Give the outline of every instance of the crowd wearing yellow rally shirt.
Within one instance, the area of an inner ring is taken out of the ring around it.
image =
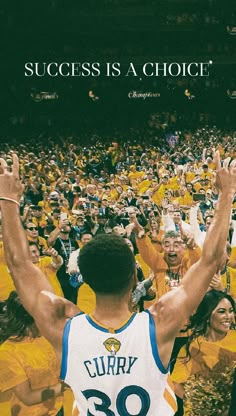
[[[39,143],[29,143],[18,148],[11,147],[19,156],[21,177],[25,187],[20,206],[21,217],[29,243],[32,260],[46,275],[56,294],[67,297],[86,313],[92,313],[95,306],[95,296],[89,286],[84,283],[77,264],[78,251],[92,238],[100,234],[113,232],[131,240],[139,271],[138,284],[152,275],[152,294],[147,292],[140,297],[146,307],[165,293],[178,285],[188,268],[199,259],[207,230],[214,215],[214,210],[218,195],[214,184],[215,166],[213,159],[213,153],[217,148],[223,158],[236,156],[236,147],[230,143],[230,135],[225,141],[220,131],[215,128],[211,131],[199,129],[189,135],[187,146],[185,135],[178,137],[174,147],[170,147],[164,137],[156,138],[146,143],[134,141],[125,142],[121,140],[106,143],[99,139],[94,147],[89,145],[84,146],[72,137],[60,148],[50,140],[48,147]],[[25,381],[23,366],[17,370],[14,364],[14,354],[21,356],[24,345],[32,345],[31,351],[22,361],[27,360],[34,366],[39,364],[31,363],[32,357],[40,346],[46,353],[51,353],[50,348],[41,337],[35,341],[23,340],[14,348],[9,340],[0,345],[0,374],[8,374],[7,366],[11,368],[13,384],[9,386],[0,375],[0,395],[14,387],[12,385]],[[236,200],[232,204],[232,218],[224,260],[218,275],[213,277],[210,289],[225,291],[236,299]],[[2,305],[15,288],[5,262],[0,226],[0,301]],[[0,407],[0,416],[10,416],[9,402],[12,408],[18,403],[17,394],[13,392]],[[62,406],[62,397],[53,412],[37,413],[38,409],[33,413],[23,406],[19,415],[56,415]],[[162,243],[171,240],[175,245],[172,258],[167,255],[167,247]],[[0,154],[11,164],[11,153],[8,148],[2,148]],[[71,414],[71,396],[64,405],[65,416]],[[38,389],[43,383],[38,378],[35,385]],[[141,303],[137,303],[134,310],[139,310]],[[52,378],[50,384],[55,385],[57,381]]]

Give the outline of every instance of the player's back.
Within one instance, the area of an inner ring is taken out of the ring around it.
[[[64,331],[61,378],[72,388],[81,416],[89,415],[130,416],[128,415],[170,416],[174,415],[176,408],[175,397],[170,385],[168,371],[163,366],[160,360],[156,343],[155,327],[152,316],[146,311],[138,314],[134,314],[123,326],[112,333],[89,316],[84,314],[80,314],[68,321]]]

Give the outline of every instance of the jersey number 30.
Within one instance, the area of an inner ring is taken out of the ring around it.
[[[116,406],[118,415],[123,416],[132,416],[134,413],[129,413],[126,406],[126,402],[127,398],[131,395],[135,395],[139,397],[140,401],[140,408],[139,413],[136,413],[135,416],[146,416],[150,407],[150,397],[147,391],[141,387],[136,385],[132,385],[124,388],[120,391],[117,397],[116,402]],[[100,404],[94,403],[94,407],[96,411],[102,412],[107,416],[115,416],[116,414],[110,409],[111,401],[109,397],[104,393],[98,390],[94,389],[89,389],[82,392],[86,399],[88,400],[91,398],[96,398],[100,399],[101,403]],[[89,410],[86,416],[94,416]]]

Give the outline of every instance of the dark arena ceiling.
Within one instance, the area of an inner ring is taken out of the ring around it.
[[[155,109],[191,106],[195,111],[204,111],[210,107],[220,112],[223,108],[233,111],[236,104],[236,7],[235,1],[229,0],[224,4],[218,0],[88,0],[84,1],[72,0],[11,1],[5,0],[0,3],[0,24],[2,29],[0,66],[1,70],[1,124],[5,126],[15,118],[35,118],[40,114],[49,114],[61,121],[66,114],[76,118],[80,115],[108,114],[112,116],[128,112],[133,117]],[[191,74],[175,76],[175,72],[161,76],[156,75],[156,64],[189,63],[210,63],[208,77],[192,76]],[[130,96],[142,93],[154,94],[144,98]],[[58,66],[64,63],[63,72],[64,76],[57,72]],[[143,65],[149,63],[147,74],[143,73]],[[77,64],[72,77],[71,63]],[[24,70],[27,62],[32,70]],[[49,74],[47,64],[51,64]],[[131,62],[133,67],[128,74]]]

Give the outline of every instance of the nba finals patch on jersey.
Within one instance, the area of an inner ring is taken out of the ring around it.
[[[112,337],[111,337],[107,339],[103,344],[107,350],[108,351],[113,355],[114,355],[120,350],[121,344],[118,340]]]

